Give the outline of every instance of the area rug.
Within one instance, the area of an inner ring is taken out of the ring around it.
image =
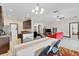
[[[68,49],[64,47],[59,47],[59,55],[62,56],[79,56],[79,51],[75,51],[70,49]]]
[[[49,53],[48,56],[79,56],[79,51],[75,51],[64,47],[59,47],[59,52],[55,54]]]

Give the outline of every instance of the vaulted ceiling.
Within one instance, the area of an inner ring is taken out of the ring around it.
[[[4,14],[9,17],[13,17],[19,19],[27,19],[25,18],[30,17],[34,19],[34,20],[40,22],[38,21],[43,21],[41,22],[45,21],[49,22],[47,21],[52,21],[56,20],[57,16],[69,17],[78,16],[79,16],[79,3],[39,3],[39,6],[44,8],[45,9],[44,13],[40,15],[34,15],[36,14],[32,13],[32,9],[35,8],[36,4],[37,3],[2,3],[4,4],[0,4],[0,6],[2,6]],[[54,12],[57,11],[57,13]]]

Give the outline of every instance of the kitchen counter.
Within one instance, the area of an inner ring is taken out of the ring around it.
[[[8,35],[0,35],[0,38],[5,37],[11,37]]]

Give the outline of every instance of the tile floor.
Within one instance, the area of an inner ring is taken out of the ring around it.
[[[68,38],[64,38],[59,45],[61,46],[61,45],[71,49],[74,50],[79,51],[79,39]],[[3,54],[0,56],[11,56],[12,54],[11,50],[12,52],[12,47],[18,44],[20,44],[20,41],[22,40],[18,39],[15,41],[11,41],[10,44],[10,51],[9,49],[8,53]]]

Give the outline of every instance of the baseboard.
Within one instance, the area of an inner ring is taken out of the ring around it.
[[[71,37],[69,36],[63,36],[69,38]]]

